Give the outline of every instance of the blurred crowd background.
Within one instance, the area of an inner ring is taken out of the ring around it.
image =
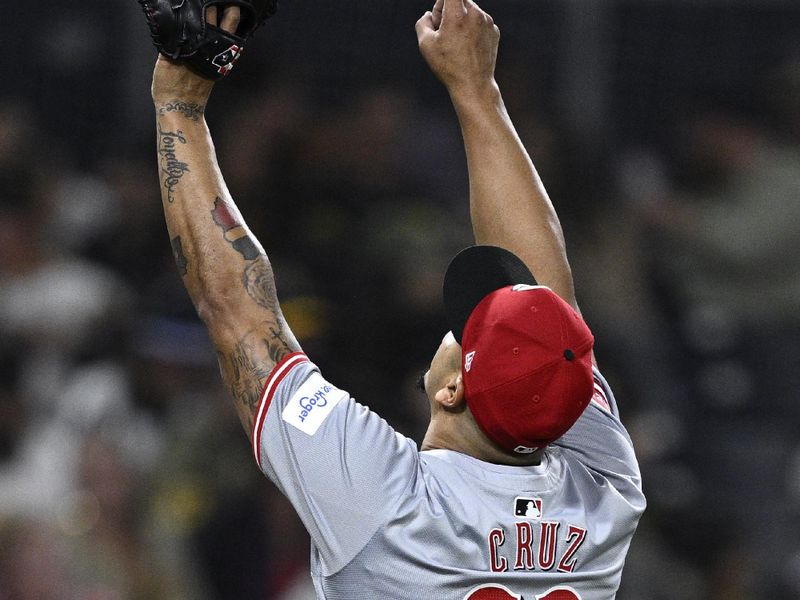
[[[618,599],[798,599],[800,593],[800,5],[795,0],[485,0],[502,31],[498,76],[508,107],[562,217],[581,306],[596,335],[598,362],[614,388],[640,458],[649,505],[631,549]],[[0,23],[7,68],[0,90],[0,600],[307,600],[309,538],[280,493],[258,472],[218,375],[212,349],[177,275],[161,214],[148,77],[155,57],[139,7],[133,0],[49,0],[10,6]],[[465,161],[457,124],[445,94],[417,53],[413,24],[429,5],[421,0],[284,1],[277,17],[258,33],[236,70],[215,92],[207,112],[223,171],[240,208],[272,258],[284,312],[306,351],[330,379],[379,412],[400,431],[420,442],[427,422],[427,403],[413,387],[446,330],[440,304],[440,280],[450,256],[470,242]]]

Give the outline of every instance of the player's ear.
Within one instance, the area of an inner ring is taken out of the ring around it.
[[[443,408],[451,410],[458,409],[462,407],[464,403],[464,390],[463,381],[460,371],[447,378],[444,386],[437,391],[434,398]]]
[[[461,406],[465,403],[463,378],[460,370],[456,379],[456,388],[454,396],[454,400],[456,401],[457,405]]]

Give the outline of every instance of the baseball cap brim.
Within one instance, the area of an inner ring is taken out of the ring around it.
[[[494,291],[507,286],[520,284],[537,285],[534,276],[522,261],[516,255],[500,247],[480,245],[468,247],[460,252],[451,261],[444,276],[443,295],[446,318],[456,340],[461,344],[464,328],[470,315],[483,298]]]

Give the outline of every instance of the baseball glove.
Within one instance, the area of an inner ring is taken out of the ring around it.
[[[245,44],[255,31],[276,12],[278,0],[138,0],[147,18],[154,44],[161,53],[172,59],[181,61],[198,74],[209,79],[218,79],[228,74],[241,54]],[[221,28],[205,22],[206,8],[211,5],[218,5],[220,14],[223,6],[239,6],[241,11],[241,20],[236,33],[228,33]]]

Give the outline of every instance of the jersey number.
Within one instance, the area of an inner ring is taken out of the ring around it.
[[[527,600],[520,595],[513,592],[504,586],[497,584],[489,584],[477,587],[472,590],[465,596],[464,600]],[[564,586],[557,586],[540,595],[537,595],[534,600],[581,600],[580,596],[574,589]]]

